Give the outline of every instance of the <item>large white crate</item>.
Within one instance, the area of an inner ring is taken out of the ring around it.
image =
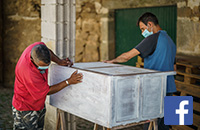
[[[59,66],[54,64],[50,66],[49,73],[49,80],[51,85],[58,83],[68,78],[74,71],[78,69],[78,72],[83,74],[83,78],[82,83],[71,85],[65,88],[59,92],[50,96],[49,103],[54,106],[60,109],[90,121],[106,127],[110,128],[121,125],[125,125],[131,123],[162,117],[164,114],[163,109],[164,97],[166,94],[166,79],[168,75],[174,75],[176,72],[162,72],[151,70],[127,66],[115,64],[111,64],[99,62],[92,62],[88,63],[76,63],[72,68],[68,67]]]

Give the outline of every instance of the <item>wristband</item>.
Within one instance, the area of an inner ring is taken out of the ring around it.
[[[69,85],[69,83],[66,79],[66,84]]]

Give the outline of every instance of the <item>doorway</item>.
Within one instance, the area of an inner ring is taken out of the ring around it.
[[[176,35],[177,15],[177,6],[163,6],[161,7],[152,7],[144,8],[124,9],[119,9],[115,10],[115,57],[119,56],[120,55],[125,52],[129,51],[137,45],[144,39],[139,28],[136,25],[138,19],[142,14],[146,12],[150,12],[156,15],[158,19],[159,23],[159,24],[163,30],[165,30],[172,39],[176,45]],[[137,57],[135,57],[123,64],[128,65],[135,66],[137,61]]]

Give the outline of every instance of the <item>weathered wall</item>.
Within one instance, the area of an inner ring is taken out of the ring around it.
[[[76,61],[78,62],[93,61],[104,60],[112,58],[114,54],[114,40],[115,38],[114,31],[112,32],[109,30],[114,30],[114,15],[112,18],[109,13],[116,9],[120,9],[144,7],[162,6],[173,5],[177,5],[177,53],[181,53],[189,55],[200,56],[200,41],[199,39],[200,33],[198,33],[200,29],[200,23],[199,19],[200,13],[200,0],[153,0],[149,1],[145,0],[77,0],[76,5]]]
[[[100,35],[100,16],[99,11],[97,6],[102,6],[99,4],[100,5],[96,5],[102,0],[95,0],[97,1],[91,0],[77,0],[76,3],[76,62],[82,62],[97,61],[100,59],[99,55]]]
[[[176,0],[178,1],[170,0],[153,0],[149,1],[145,0],[103,0],[103,2],[102,2],[104,7],[109,9],[124,8],[146,7],[158,6],[173,5],[177,5],[177,53],[181,53],[183,54],[196,56],[200,56],[200,38],[199,40],[200,34],[199,32],[200,28],[200,0]]]
[[[2,43],[2,26],[3,28],[2,24],[3,26],[2,19],[2,12],[3,14],[2,9],[2,1],[0,1],[0,86],[2,84],[3,80],[3,71],[2,73],[3,69],[3,56],[2,49],[3,51],[2,46],[3,48]]]
[[[188,1],[183,1],[178,3],[178,11],[177,30],[177,49],[178,53],[180,53],[188,55],[199,56],[200,58],[200,32],[199,34],[200,28],[200,0],[186,0]]]
[[[36,0],[4,0],[3,3],[3,10],[4,14],[3,23],[4,28],[3,33],[4,38],[3,39],[3,45],[4,61],[3,59],[4,67],[4,85],[12,87],[14,82],[14,76],[15,78],[14,72],[16,64],[21,54],[26,47],[32,43],[41,40],[41,33],[40,6],[40,1]]]
[[[110,33],[110,30],[114,30],[114,17],[110,17],[109,13],[116,9],[125,8],[148,7],[156,6],[173,5],[177,4],[177,16],[178,14],[177,23],[177,52],[189,55],[200,56],[200,41],[199,39],[200,33],[198,33],[200,29],[200,24],[199,20],[200,14],[200,0],[154,0],[150,1],[144,0],[76,0],[76,62],[98,61],[108,59],[114,55],[114,31]],[[25,48],[33,42],[41,40],[41,32],[40,7],[40,1],[34,0],[4,0],[2,4],[4,14],[3,21],[4,30],[2,35],[0,35],[0,50],[2,45],[1,42],[1,37],[3,34],[3,50],[4,58],[3,62],[5,67],[3,70],[4,76],[4,81],[5,85],[9,86],[13,85],[14,79],[14,72],[15,66],[21,54]],[[2,58],[0,55],[0,66]],[[0,26],[2,21],[0,19]],[[111,48],[108,46],[112,46]],[[1,66],[0,71],[1,73]]]

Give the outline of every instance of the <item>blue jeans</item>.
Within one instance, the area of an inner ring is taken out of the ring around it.
[[[20,111],[16,110],[12,105],[13,116],[14,118],[13,130],[43,130],[44,124],[44,119],[46,110],[45,106],[42,110],[38,111]]]

